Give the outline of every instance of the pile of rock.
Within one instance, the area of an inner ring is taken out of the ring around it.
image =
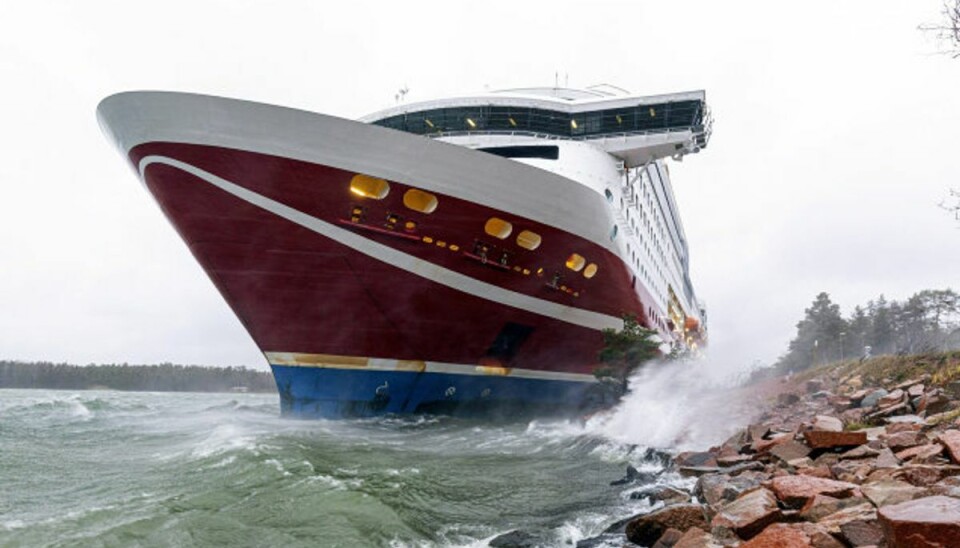
[[[802,389],[778,395],[776,404],[755,423],[710,451],[676,455],[676,469],[683,475],[698,477],[691,494],[661,498],[666,506],[626,522],[625,533],[630,541],[643,546],[686,548],[714,546],[770,547],[919,546],[960,547],[960,420],[953,392],[930,386],[930,377],[868,388],[860,378],[832,379],[828,377],[808,381]]]

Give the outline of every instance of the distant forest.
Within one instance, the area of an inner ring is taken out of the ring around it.
[[[0,361],[0,388],[37,388],[79,390],[88,389],[109,389],[131,391],[229,392],[234,391],[263,392],[267,393],[277,391],[272,374],[243,367],[229,367],[223,368],[192,365],[188,366],[165,363],[154,365],[115,364],[78,366],[64,363]]]
[[[842,359],[858,358],[868,354],[874,356],[886,354],[916,354],[960,349],[960,294],[948,288],[941,290],[926,290],[918,292],[904,301],[888,300],[882,295],[861,306],[856,306],[848,317],[842,317],[839,305],[833,303],[826,291],[817,295],[810,307],[805,310],[804,318],[798,323],[796,336],[789,344],[787,353],[778,360],[776,368],[781,371],[797,371],[816,365]]]

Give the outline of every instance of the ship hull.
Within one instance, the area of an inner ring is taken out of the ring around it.
[[[513,414],[576,414],[603,404],[603,391],[593,375],[605,329],[620,327],[622,314],[633,314],[649,325],[650,298],[638,286],[607,239],[612,222],[600,195],[570,180],[490,155],[359,123],[246,102],[181,94],[141,94],[116,95],[100,106],[101,123],[117,143],[184,241],[265,355],[274,372],[284,415],[307,417],[365,416],[392,413]],[[381,182],[390,190],[378,197],[357,195],[357,176]],[[437,202],[430,211],[409,207],[410,191],[426,193]],[[492,218],[509,221],[510,234],[492,234],[485,227]],[[518,244],[522,230],[537,235],[542,241],[532,250]],[[589,277],[583,264],[567,266],[574,254],[594,267]]]

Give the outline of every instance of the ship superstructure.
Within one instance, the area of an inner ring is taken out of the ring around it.
[[[274,106],[191,94],[152,92],[123,93],[104,100],[98,110],[102,126],[124,154],[265,355],[275,374],[284,413],[301,416],[337,416],[429,412],[474,414],[494,410],[574,413],[590,403],[603,329],[620,327],[627,313],[659,333],[665,347],[695,347],[705,340],[705,314],[689,278],[689,252],[664,160],[699,151],[707,145],[711,123],[702,92],[639,97],[602,90],[546,89],[513,90],[480,96],[397,105],[358,122]]]

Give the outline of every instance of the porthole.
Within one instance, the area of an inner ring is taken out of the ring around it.
[[[512,231],[512,224],[499,218],[493,217],[486,222],[484,229],[487,234],[502,240],[508,237]]]
[[[576,253],[572,253],[567,259],[565,263],[566,267],[573,271],[578,272],[584,268],[586,262],[584,258],[580,255]]]
[[[430,193],[417,189],[411,188],[404,193],[403,202],[406,207],[412,210],[427,214],[431,213],[438,207],[438,200],[436,196]]]
[[[610,232],[610,239],[611,241],[615,240],[618,234],[618,226],[614,224]]]
[[[598,270],[598,266],[594,263],[590,263],[590,264],[586,266],[583,272],[583,276],[588,279],[589,279],[595,276]]]
[[[351,179],[350,186],[350,191],[354,194],[366,198],[370,198],[380,200],[384,198],[388,195],[390,188],[389,183],[385,180],[362,174],[357,174]]]
[[[606,198],[608,202],[612,203],[614,198],[613,194],[612,193],[609,189],[605,189],[604,192]]]
[[[540,235],[528,230],[523,230],[517,235],[516,243],[521,247],[530,250],[535,250],[540,246],[542,239]]]

